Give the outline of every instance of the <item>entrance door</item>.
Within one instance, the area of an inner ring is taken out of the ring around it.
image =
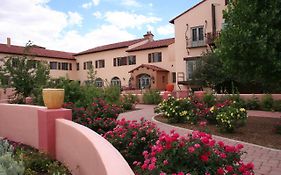
[[[151,77],[147,74],[142,74],[139,78],[139,88],[141,89],[150,88],[151,84]]]

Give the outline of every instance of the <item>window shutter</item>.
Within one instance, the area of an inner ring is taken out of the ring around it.
[[[113,60],[113,66],[116,67],[116,65],[117,59],[115,57]]]
[[[69,63],[69,70],[72,70],[72,63]]]
[[[151,54],[148,54],[148,63],[151,63]]]
[[[98,61],[95,61],[95,68],[98,68]]]
[[[84,64],[83,67],[85,71],[86,69],[86,62],[82,63]]]

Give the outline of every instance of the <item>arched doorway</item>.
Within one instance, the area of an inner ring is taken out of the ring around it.
[[[121,81],[119,77],[113,77],[111,80],[111,85],[113,86],[117,86],[121,87]]]
[[[104,83],[102,79],[101,78],[97,78],[95,81],[95,86],[98,87],[103,87],[104,85]]]
[[[151,76],[147,74],[139,74],[141,75],[137,76],[138,82],[138,88],[141,89],[150,88],[151,86]]]

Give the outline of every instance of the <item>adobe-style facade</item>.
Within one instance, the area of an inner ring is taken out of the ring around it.
[[[196,67],[196,63],[203,54],[214,49],[214,41],[224,25],[223,14],[223,10],[226,8],[227,0],[202,0],[201,2],[171,20],[170,23],[174,24],[175,32],[175,38],[171,38],[160,40],[154,40],[152,32],[147,32],[143,38],[106,45],[93,48],[76,54],[49,50],[39,47],[33,49],[33,55],[36,60],[42,60],[47,61],[50,65],[51,77],[57,78],[62,76],[67,77],[72,80],[79,80],[82,84],[87,82],[89,69],[92,67],[94,71],[97,86],[103,86],[107,84],[112,84],[133,89],[139,89],[148,88],[164,90],[167,83],[174,83],[177,89],[185,89],[190,87],[188,80],[190,80],[193,72]],[[21,54],[19,46],[13,46],[9,43],[0,45],[0,58],[12,54]]]

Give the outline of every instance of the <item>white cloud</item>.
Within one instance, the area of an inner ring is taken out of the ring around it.
[[[92,15],[97,18],[100,19],[102,16],[101,12],[97,11],[92,14]]]
[[[152,16],[146,16],[128,12],[116,11],[112,12],[107,12],[105,15],[105,20],[111,24],[120,28],[138,28],[138,29],[142,28],[143,25],[155,23],[161,21],[161,18],[156,17]]]
[[[82,4],[82,7],[86,9],[87,9],[91,8],[94,4],[94,6],[98,6],[100,2],[100,0],[91,0],[93,1]]]
[[[170,35],[174,34],[174,26],[171,24],[166,24],[168,25],[164,25],[157,28],[157,33],[161,35]]]
[[[99,5],[100,1],[101,0],[92,0],[92,1],[95,6]]]
[[[74,24],[81,24],[83,18],[77,12],[71,12],[65,13],[53,10],[48,5],[48,0],[19,0],[15,1],[7,0],[1,0],[0,13],[0,42],[6,42],[6,37],[11,37],[13,45],[19,45],[24,46],[30,39],[35,44],[49,48],[47,49],[61,50],[73,52],[78,52],[103,44],[133,39],[137,37],[124,29],[122,29],[112,24],[103,25],[84,34],[81,34],[72,28]],[[73,29],[69,31],[65,29]]]
[[[135,0],[122,0],[121,3],[122,5],[134,7],[139,7],[142,5],[140,3]]]
[[[153,3],[149,3],[148,5],[149,7],[153,7]]]
[[[91,8],[92,4],[92,2],[90,2],[82,4],[82,7],[86,9],[87,9]]]
[[[68,21],[70,25],[77,25],[81,26],[82,24],[83,18],[79,13],[75,12],[68,12]]]

